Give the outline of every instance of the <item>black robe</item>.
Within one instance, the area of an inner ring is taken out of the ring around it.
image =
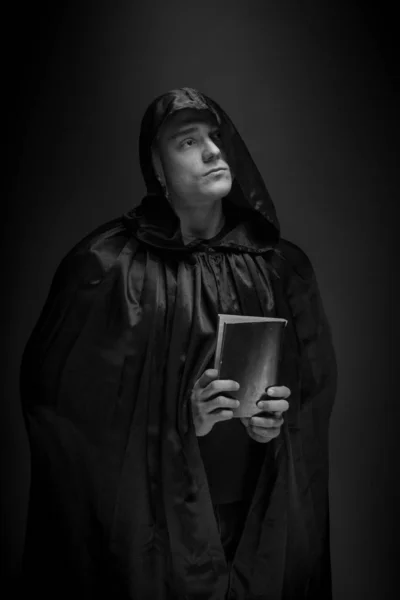
[[[58,266],[46,304],[25,349],[21,371],[21,396],[31,450],[31,484],[23,581],[43,598],[114,598],[124,600],[248,600],[331,599],[328,492],[328,424],[336,389],[336,364],[331,335],[310,261],[297,246],[281,238],[275,210],[257,168],[227,115],[214,101],[186,87],[156,99],[143,118],[140,142],[140,157],[148,193],[137,208],[91,233],[74,248]],[[189,396],[195,380],[213,363],[218,313],[280,316],[287,319],[279,382],[292,390],[280,435],[259,450],[265,453],[243,531],[231,568],[227,565],[216,524],[207,478],[192,420]],[[183,244],[178,219],[161,192],[150,162],[150,147],[156,131],[169,113],[186,107],[211,109],[219,120],[234,175],[233,189],[223,202],[227,225],[209,244]]]

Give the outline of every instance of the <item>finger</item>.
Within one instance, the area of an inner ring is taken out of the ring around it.
[[[224,409],[223,410],[217,411],[216,412],[211,414],[210,416],[215,422],[232,419],[233,415],[233,410]]]
[[[228,408],[233,410],[239,407],[240,403],[239,401],[234,399],[228,398],[224,396],[218,396],[218,397],[206,402],[202,403],[203,409],[206,415],[207,414],[211,413],[215,410],[220,409],[224,409]]]
[[[280,429],[267,429],[259,427],[252,427],[251,429],[252,433],[266,439],[272,439],[278,436],[280,432]]]
[[[207,386],[210,382],[218,378],[218,370],[216,369],[207,369],[202,375],[196,382],[194,386],[194,388],[203,388]]]
[[[265,389],[268,395],[273,397],[276,398],[283,398],[283,399],[287,398],[291,395],[291,391],[288,387],[284,386],[272,386]]]
[[[257,416],[259,417],[252,417],[251,422],[250,420],[250,425],[254,427],[255,426],[265,428],[280,428],[284,422],[282,418],[277,419],[273,418],[269,418],[261,417]]]
[[[283,400],[261,400],[257,403],[257,407],[265,411],[273,413],[282,413],[288,410],[290,404],[286,400],[282,399]]]
[[[205,400],[222,392],[237,391],[240,387],[239,383],[235,381],[231,380],[218,380],[218,379],[211,382],[202,390],[201,397],[202,400]]]

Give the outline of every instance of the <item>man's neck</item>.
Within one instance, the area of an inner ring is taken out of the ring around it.
[[[224,217],[221,199],[217,199],[214,203],[207,206],[195,207],[188,207],[174,206],[174,210],[178,216],[180,220],[182,236],[185,243],[189,243],[195,239],[210,239],[218,234],[224,224]]]

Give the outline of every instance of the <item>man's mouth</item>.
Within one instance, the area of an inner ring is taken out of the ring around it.
[[[206,172],[205,175],[206,176],[212,173],[223,171],[227,170],[227,169],[223,167],[218,167],[220,168],[216,168],[209,170],[211,171]]]

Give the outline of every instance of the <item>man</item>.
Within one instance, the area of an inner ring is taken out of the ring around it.
[[[274,207],[260,175],[231,120],[215,102],[191,88],[182,88],[157,97],[144,114],[140,137],[140,161],[148,193],[136,209],[90,234],[65,257],[56,274],[45,306],[25,351],[21,374],[21,391],[32,455],[32,479],[24,566],[27,584],[44,598],[109,597],[124,599],[293,599],[330,598],[328,491],[328,424],[336,387],[336,363],[330,335],[311,264],[301,249],[281,239]],[[284,317],[288,322],[280,367],[281,384],[260,399],[260,414],[250,419],[232,419],[234,381],[219,380],[213,368],[218,313]]]

